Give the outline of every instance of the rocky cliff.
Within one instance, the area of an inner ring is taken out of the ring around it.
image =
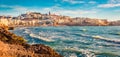
[[[63,57],[60,55],[52,49],[49,47],[42,44],[37,44],[31,45],[27,44],[25,40],[21,37],[14,34],[3,28],[6,28],[1,25],[0,28],[0,57]]]

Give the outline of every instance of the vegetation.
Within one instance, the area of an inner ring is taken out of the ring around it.
[[[0,57],[63,57],[54,51],[54,50],[47,46],[40,44],[38,44],[30,45],[25,42],[27,41],[23,39],[25,38],[16,35],[10,32],[4,28],[0,27]]]
[[[0,28],[0,40],[6,43],[13,44],[18,44],[22,45],[26,43],[26,40],[23,38],[12,33],[11,33],[8,31],[2,28]]]

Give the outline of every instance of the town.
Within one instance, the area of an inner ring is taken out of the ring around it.
[[[80,17],[72,18],[68,16],[64,16],[53,14],[52,15],[50,11],[48,14],[43,14],[36,12],[27,12],[26,14],[22,14],[16,17],[8,16],[0,16],[0,23],[3,24],[4,24],[11,27],[19,27],[34,26],[119,26],[120,24],[120,20],[114,21],[109,21],[106,19],[100,19],[90,18]]]

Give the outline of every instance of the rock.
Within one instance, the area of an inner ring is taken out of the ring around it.
[[[17,44],[22,45],[26,43],[25,39],[10,32],[9,31],[2,28],[0,28],[0,40],[6,43],[13,44]]]
[[[0,28],[7,30],[8,30],[8,26],[4,24],[3,25],[0,21]]]
[[[63,57],[54,51],[54,50],[47,46],[41,44],[33,45],[32,45],[28,48],[24,48],[24,46],[11,44],[3,43],[5,42],[0,41],[0,57]]]
[[[9,27],[8,30],[14,30],[14,27]]]
[[[28,47],[28,50],[32,51],[39,55],[40,56],[44,56],[43,55],[46,57],[63,57],[57,53],[52,49],[49,47],[42,44],[34,44],[36,45],[31,45],[29,49]],[[42,55],[40,55],[40,54],[41,54]],[[45,54],[46,55],[44,55],[44,54]]]
[[[4,30],[4,26],[3,28],[1,27],[0,27],[0,57],[63,57],[60,55],[51,48],[42,44],[37,44],[31,45],[27,44],[25,40],[23,40],[25,39],[12,33],[5,29]]]

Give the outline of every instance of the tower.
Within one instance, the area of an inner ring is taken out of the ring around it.
[[[49,10],[49,15],[51,15],[50,11]]]

